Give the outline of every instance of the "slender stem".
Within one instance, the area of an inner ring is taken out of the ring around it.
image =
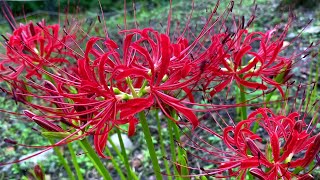
[[[123,162],[125,161],[123,155],[118,148],[114,143],[111,138],[108,138],[108,140],[111,145],[113,149],[116,153],[118,157],[119,157],[122,162]],[[132,176],[135,180],[139,180],[139,179],[132,169],[130,167],[130,171]]]
[[[91,146],[86,138],[84,140],[78,141],[83,150],[84,150],[89,157],[93,163],[95,167],[103,178],[107,180],[112,180],[112,178],[110,174],[103,164],[98,156],[94,150]]]
[[[186,162],[187,156],[185,150],[180,146],[178,146],[178,160],[181,165],[181,175],[184,177],[181,179],[188,180],[191,178],[189,177],[187,177],[189,173],[187,167],[186,169],[187,164],[187,160]],[[179,142],[181,141],[181,134],[177,125],[178,124],[176,124],[172,122],[172,126],[174,131],[176,141]],[[172,111],[172,116],[174,119],[178,119],[178,117],[176,113],[176,111],[174,111],[173,113]]]
[[[122,161],[124,161],[124,159],[121,153],[117,147],[114,143],[109,137],[108,140],[111,145],[113,149],[121,160]]]
[[[113,149],[116,153],[122,162],[125,162],[123,155],[119,150],[112,140],[110,139],[112,138],[108,138],[108,140],[111,145]],[[129,165],[130,169],[129,167],[132,177],[134,178],[132,179],[138,180],[139,180],[139,179],[132,169],[131,168]]]
[[[79,164],[78,164],[76,155],[74,150],[72,146],[72,143],[68,143],[67,146],[71,156],[73,166],[74,166],[78,180],[83,180],[83,178],[82,174],[80,170]],[[66,129],[66,125],[65,124],[61,124],[62,128],[65,129]]]
[[[247,118],[247,113],[246,98],[245,91],[243,90],[245,90],[244,86],[240,85],[240,101],[242,105],[241,108],[241,120],[246,120]]]
[[[132,84],[132,80],[128,77],[127,79],[126,77],[126,81],[131,92],[133,97],[138,97],[138,95],[135,90]]]
[[[172,126],[173,122],[168,118],[168,131],[169,135],[170,147],[171,157],[173,162],[176,162],[177,161],[176,158],[175,144],[174,139],[174,134],[172,128],[173,124]],[[181,178],[179,178],[179,173],[176,166],[174,166],[174,174],[177,178],[177,180]]]
[[[148,125],[144,111],[143,111],[139,113],[139,119],[142,126],[143,131],[147,145],[151,159],[153,166],[155,174],[157,180],[162,180],[162,177],[160,168],[157,157],[155,151],[154,145],[152,141],[150,130]]]
[[[133,178],[133,174],[132,176],[133,173],[129,163],[129,161],[123,141],[120,130],[117,127],[116,130],[118,137],[120,145],[123,158],[123,161],[127,170],[128,174],[128,178],[131,179]]]
[[[277,83],[282,83],[284,78],[285,72],[285,71],[277,75],[274,79]],[[271,99],[275,91],[273,91],[267,95],[266,99],[266,103],[268,103]]]
[[[179,146],[178,149],[178,158],[179,164],[180,162],[182,166],[181,167],[181,172],[182,176],[185,176],[181,179],[188,180],[191,178],[186,176],[189,174],[187,167],[186,169],[187,163],[186,159],[187,157],[185,150]],[[175,133],[175,137],[177,142],[180,142],[180,136],[181,138],[179,131],[179,130],[176,124],[173,124],[174,129]]]
[[[164,141],[162,135],[163,137],[162,133],[161,122],[159,117],[158,110],[155,111],[155,116],[157,121],[157,125],[159,138],[161,151],[161,155],[164,157],[166,157],[167,156],[164,145]],[[164,165],[166,170],[166,172],[168,176],[168,180],[172,180],[172,177],[170,176],[171,172],[170,173],[170,168],[167,161],[164,161]]]
[[[63,156],[60,150],[59,151],[59,147],[55,147],[53,148],[56,154],[57,155],[60,162],[63,166],[65,168],[66,172],[71,180],[75,180],[75,178],[71,170],[71,169],[66,160]],[[54,145],[54,141],[52,139],[48,138],[48,139],[52,145],[53,143]]]
[[[79,180],[83,180],[83,178],[82,174],[80,170],[79,164],[78,164],[76,155],[71,143],[68,143],[67,146],[69,150],[72,160],[73,165],[75,169],[78,179]]]
[[[108,156],[110,156],[112,163],[114,167],[118,173],[118,176],[119,174],[121,180],[125,180],[127,179],[122,172],[122,171],[118,165],[118,164],[115,160],[110,151],[107,147],[106,149],[106,154],[107,152]]]

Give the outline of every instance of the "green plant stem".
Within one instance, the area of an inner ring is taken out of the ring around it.
[[[311,93],[306,93],[306,99],[308,102],[310,98],[310,103],[305,103],[304,109],[305,108],[307,108],[308,104],[312,104],[316,101],[317,97],[317,93],[318,93],[317,89],[317,85],[319,80],[319,74],[320,64],[320,60],[319,58],[316,64],[314,64],[311,60],[310,64],[310,68],[309,75],[310,73],[308,80],[308,84],[310,84],[307,88],[306,92],[310,92],[311,90]],[[313,107],[312,106],[307,109],[308,110],[312,110]],[[313,78],[313,74],[315,74],[314,81]],[[310,85],[314,83],[314,86]],[[312,91],[311,88],[311,87],[313,87]],[[315,67],[315,71],[314,69]],[[311,111],[310,113],[312,113]]]
[[[174,134],[172,129],[173,123],[171,119],[167,118],[168,122],[168,130],[170,143],[170,147],[171,157],[173,162],[177,162],[176,153],[175,149]],[[180,179],[179,175],[180,175],[178,171],[176,166],[174,166],[174,173],[175,177],[178,177],[175,179],[179,180]]]
[[[155,151],[154,145],[152,141],[150,130],[148,125],[144,111],[143,111],[139,113],[139,119],[142,126],[143,131],[147,145],[151,159],[155,174],[157,180],[162,180],[162,177],[160,168],[157,157]]]
[[[108,140],[111,145],[113,149],[116,153],[118,157],[119,157],[122,162],[123,162],[125,161],[123,155],[119,150],[112,140],[110,139],[112,138],[108,138]],[[132,179],[138,180],[139,180],[139,179],[132,169],[130,168],[129,167],[132,177],[134,178]]]
[[[162,133],[161,122],[159,117],[158,110],[155,113],[155,115],[157,123],[158,132],[160,145],[161,150],[161,154],[164,158],[165,157],[167,156],[164,145],[164,140],[162,136],[163,136]],[[168,180],[172,180],[172,177],[170,176],[171,172],[170,173],[170,168],[167,161],[164,161],[164,165],[166,170],[166,172],[168,175]]]
[[[185,177],[181,178],[185,180],[191,180],[189,179],[191,178],[187,177],[189,173],[187,167],[186,169],[187,164],[187,160],[186,162],[187,156],[185,150],[180,146],[178,146],[178,160],[181,165],[181,175]],[[180,142],[181,140],[181,134],[179,130],[178,125],[172,122],[172,126],[174,131],[175,137],[176,142]],[[172,113],[172,117],[175,119],[178,119],[178,117],[175,111]]]
[[[78,164],[76,155],[73,146],[72,148],[72,143],[68,143],[67,145],[70,155],[71,155],[72,163],[75,169],[77,177],[78,177],[78,180],[83,180],[83,178],[82,174],[80,170],[79,164]],[[63,124],[61,125],[63,129],[66,129],[67,128],[65,124]]]
[[[124,159],[121,153],[117,147],[114,143],[109,137],[108,140],[111,145],[113,149],[121,160],[122,161],[124,161]]]
[[[60,162],[63,166],[65,168],[66,172],[68,175],[68,176],[71,180],[75,180],[75,178],[71,170],[71,169],[66,160],[63,156],[60,150],[59,151],[59,147],[55,147],[53,148],[56,154],[57,155]],[[52,139],[48,138],[48,139],[52,145],[53,143],[54,145],[54,141]]]
[[[111,159],[111,161],[114,167],[118,173],[118,176],[119,174],[121,180],[125,180],[127,179],[122,172],[122,171],[118,165],[118,164],[115,160],[110,151],[107,147],[106,149],[106,152]]]
[[[75,169],[78,179],[79,180],[83,180],[83,178],[82,174],[80,170],[79,164],[78,164],[76,155],[71,143],[68,143],[67,146],[69,150],[72,160],[73,165]]]
[[[278,74],[274,79],[276,82],[281,84],[282,83],[284,78],[285,72],[281,72],[283,73]],[[275,91],[273,91],[267,95],[266,100],[265,102],[268,103],[271,99],[271,98],[273,95]]]
[[[127,170],[128,174],[128,178],[131,179],[132,179],[134,175],[133,176],[133,172],[130,166],[128,157],[126,151],[123,141],[120,130],[117,127],[116,130],[118,137],[120,145],[123,158],[123,161]]]
[[[246,120],[247,118],[247,112],[246,99],[245,90],[244,86],[240,85],[240,101],[242,105],[241,108],[241,120]]]
[[[89,157],[90,159],[93,163],[95,167],[103,178],[107,180],[112,180],[112,178],[110,174],[103,164],[98,156],[94,150],[91,146],[87,139],[85,138],[84,140],[78,141],[83,150],[84,150]]]

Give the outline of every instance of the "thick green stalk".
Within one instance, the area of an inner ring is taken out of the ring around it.
[[[80,170],[79,164],[78,164],[76,155],[71,143],[68,143],[67,146],[69,150],[72,160],[73,165],[75,169],[78,179],[79,180],[83,180],[83,178],[82,174]]]
[[[68,176],[71,180],[75,180],[75,178],[71,170],[71,169],[66,160],[63,156],[61,152],[58,147],[55,147],[53,148],[56,154],[57,155],[60,162],[63,166],[65,168],[66,172],[68,175]],[[52,139],[48,138],[48,139],[52,145],[53,143],[54,145],[54,141]]]
[[[94,150],[89,143],[87,139],[82,139],[84,140],[78,141],[83,150],[84,150],[89,157],[93,163],[95,167],[103,178],[106,180],[112,180],[112,178],[110,174],[103,164],[98,156]]]
[[[154,145],[152,141],[150,130],[148,125],[144,111],[143,111],[139,113],[139,119],[142,126],[143,131],[147,145],[151,159],[155,174],[157,180],[162,180],[161,170],[159,165],[155,150]]]
[[[123,158],[123,161],[127,170],[128,174],[128,178],[130,179],[135,178],[133,179],[138,179],[135,175],[130,166],[129,161],[123,141],[120,130],[117,127],[116,130],[120,144],[122,154]]]
[[[161,151],[161,155],[164,157],[168,156],[167,155],[166,150],[165,152],[164,141],[162,135],[161,121],[160,120],[159,116],[158,111],[155,111],[155,115],[157,122],[157,124],[159,139]],[[168,180],[172,180],[171,173],[169,165],[167,161],[164,161],[164,167],[165,165],[166,172],[168,175]]]

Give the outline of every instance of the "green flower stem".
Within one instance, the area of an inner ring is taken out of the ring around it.
[[[138,95],[135,90],[132,84],[132,80],[128,77],[127,79],[126,77],[126,81],[131,92],[133,97],[138,97]]]
[[[168,131],[169,135],[170,147],[171,157],[173,162],[177,162],[176,153],[175,149],[174,134],[172,129],[173,123],[171,119],[167,118],[168,122]],[[175,179],[179,180],[180,179],[179,176],[180,175],[178,171],[176,166],[174,166],[174,173],[175,177],[178,177]]]
[[[78,164],[76,155],[73,146],[72,148],[72,143],[68,143],[67,146],[71,156],[73,165],[75,169],[77,177],[78,177],[78,180],[83,180],[83,178],[82,174],[80,170],[79,164]],[[61,124],[62,128],[65,129],[67,128],[65,124]]]
[[[162,133],[161,122],[159,117],[158,110],[156,110],[155,113],[155,117],[157,122],[157,126],[159,138],[160,146],[161,150],[161,154],[164,158],[165,157],[167,156],[164,145],[164,141],[162,135],[163,137]],[[172,177],[169,175],[171,174],[169,165],[167,161],[164,161],[164,165],[166,170],[166,172],[168,175],[168,180],[172,180]]]
[[[111,145],[113,149],[116,153],[118,157],[119,157],[122,162],[123,162],[125,161],[123,155],[114,143],[109,137],[108,140]],[[139,180],[139,179],[132,169],[130,168],[129,168],[132,176],[134,180]]]
[[[112,163],[114,167],[118,173],[118,176],[119,174],[121,180],[127,180],[127,179],[122,172],[122,171],[118,165],[118,164],[115,160],[110,151],[107,147],[106,149],[106,152],[111,159]]]
[[[124,159],[121,153],[117,147],[114,143],[109,137],[108,140],[111,145],[113,149],[121,160],[122,161],[124,161]]]
[[[118,157],[119,157],[121,161],[125,163],[125,161],[123,155],[114,143],[109,137],[108,140],[111,145],[113,149],[116,153]],[[138,180],[139,180],[139,179],[136,174],[135,174],[131,168],[129,168],[130,171],[133,178],[133,179]]]
[[[57,155],[60,162],[63,166],[65,169],[68,176],[71,180],[75,180],[75,178],[71,170],[71,169],[66,160],[63,156],[60,150],[59,151],[59,147],[53,147],[54,150],[56,154]],[[55,144],[53,140],[50,138],[47,139],[49,140],[51,144]]]
[[[113,149],[116,153],[118,157],[119,157],[122,162],[123,162],[125,161],[123,155],[114,143],[109,137],[108,140],[111,145]],[[139,180],[139,179],[132,169],[130,168],[129,168],[132,176],[134,180]],[[117,163],[116,161],[115,163]]]
[[[247,113],[246,98],[245,89],[243,85],[240,85],[240,103],[242,104],[241,109],[241,120],[246,120],[247,118]]]
[[[142,126],[143,131],[147,145],[151,159],[155,174],[157,180],[162,180],[162,177],[160,168],[156,154],[153,142],[152,141],[150,130],[148,125],[144,111],[143,111],[139,113],[139,119]]]
[[[108,140],[111,145],[113,149],[116,153],[118,157],[119,157],[121,161],[125,163],[125,161],[123,155],[114,143],[109,137]],[[130,171],[133,178],[133,179],[138,180],[139,180],[139,179],[132,169],[130,167],[129,169]]]
[[[319,81],[319,77],[320,61],[320,56],[318,56],[319,58],[317,62],[314,62],[317,64],[314,64],[312,60],[310,63],[310,74],[308,79],[308,83],[311,86],[307,86],[307,88],[306,92],[312,92],[310,93],[306,93],[306,98],[304,98],[308,101],[310,97],[310,103],[305,103],[305,107],[303,108],[307,108],[308,104],[313,104],[317,99],[317,94],[319,93],[317,89],[318,86],[317,85]],[[310,107],[306,110],[311,110],[315,107],[311,106],[308,106]],[[314,78],[313,79],[313,74],[315,74]],[[313,86],[310,84],[314,84],[314,86]],[[316,120],[317,118],[315,117],[314,119]],[[314,87],[313,88],[313,89],[310,88]],[[311,111],[310,113],[312,113]]]
[[[133,179],[138,179],[135,175],[130,166],[129,161],[123,141],[120,130],[117,127],[116,130],[120,144],[122,154],[123,158],[123,161],[127,170],[128,174],[128,178],[130,179],[135,178]]]
[[[78,179],[79,180],[83,180],[83,178],[82,174],[80,170],[79,164],[78,164],[76,155],[71,143],[68,143],[67,146],[69,150],[72,160],[73,165],[75,169]]]
[[[112,180],[112,178],[110,174],[103,164],[98,156],[92,147],[89,143],[87,139],[85,138],[84,140],[78,141],[83,150],[84,150],[89,157],[92,162],[93,163],[95,167],[103,178],[107,180]]]
[[[190,178],[186,176],[189,175],[188,169],[186,168],[187,164],[186,158],[187,160],[187,155],[185,151],[182,147],[178,146],[178,160],[181,165],[181,175],[185,177],[181,178],[185,180],[190,180]],[[178,124],[176,124],[172,122],[172,126],[174,131],[176,142],[180,142],[181,140],[181,134],[179,129],[177,125]],[[178,119],[178,117],[175,111],[172,113],[172,117],[175,119]]]
[[[281,74],[277,75],[275,79],[274,79],[277,83],[281,83],[282,82],[284,77],[284,73],[279,73]],[[271,99],[275,91],[273,91],[266,96],[266,101],[264,102],[268,103]]]

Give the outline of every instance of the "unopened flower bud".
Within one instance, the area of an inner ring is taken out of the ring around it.
[[[39,180],[44,180],[44,174],[40,166],[39,165],[35,165],[34,170],[34,172],[36,176]]]
[[[28,110],[23,110],[23,112],[27,117],[31,119],[35,116],[37,116],[35,114]]]
[[[34,116],[32,119],[33,121],[43,128],[49,131],[59,132],[63,132],[63,129],[57,125],[49,121],[44,119],[44,118],[38,116]]]
[[[4,137],[4,142],[15,145],[16,143],[17,145],[17,142],[11,139],[5,138]]]
[[[294,128],[297,132],[301,133],[303,126],[303,122],[300,120],[296,122],[294,126]]]
[[[252,154],[252,155],[257,156],[260,158],[260,156],[264,156],[263,155],[261,151],[257,146],[252,139],[248,138],[246,138],[245,141],[248,147]]]
[[[57,88],[49,81],[45,80],[43,86],[44,84],[44,88],[45,87],[48,89],[55,91],[57,91]]]
[[[266,179],[267,176],[265,174],[261,169],[257,168],[251,168],[249,171],[252,175],[260,179]]]

